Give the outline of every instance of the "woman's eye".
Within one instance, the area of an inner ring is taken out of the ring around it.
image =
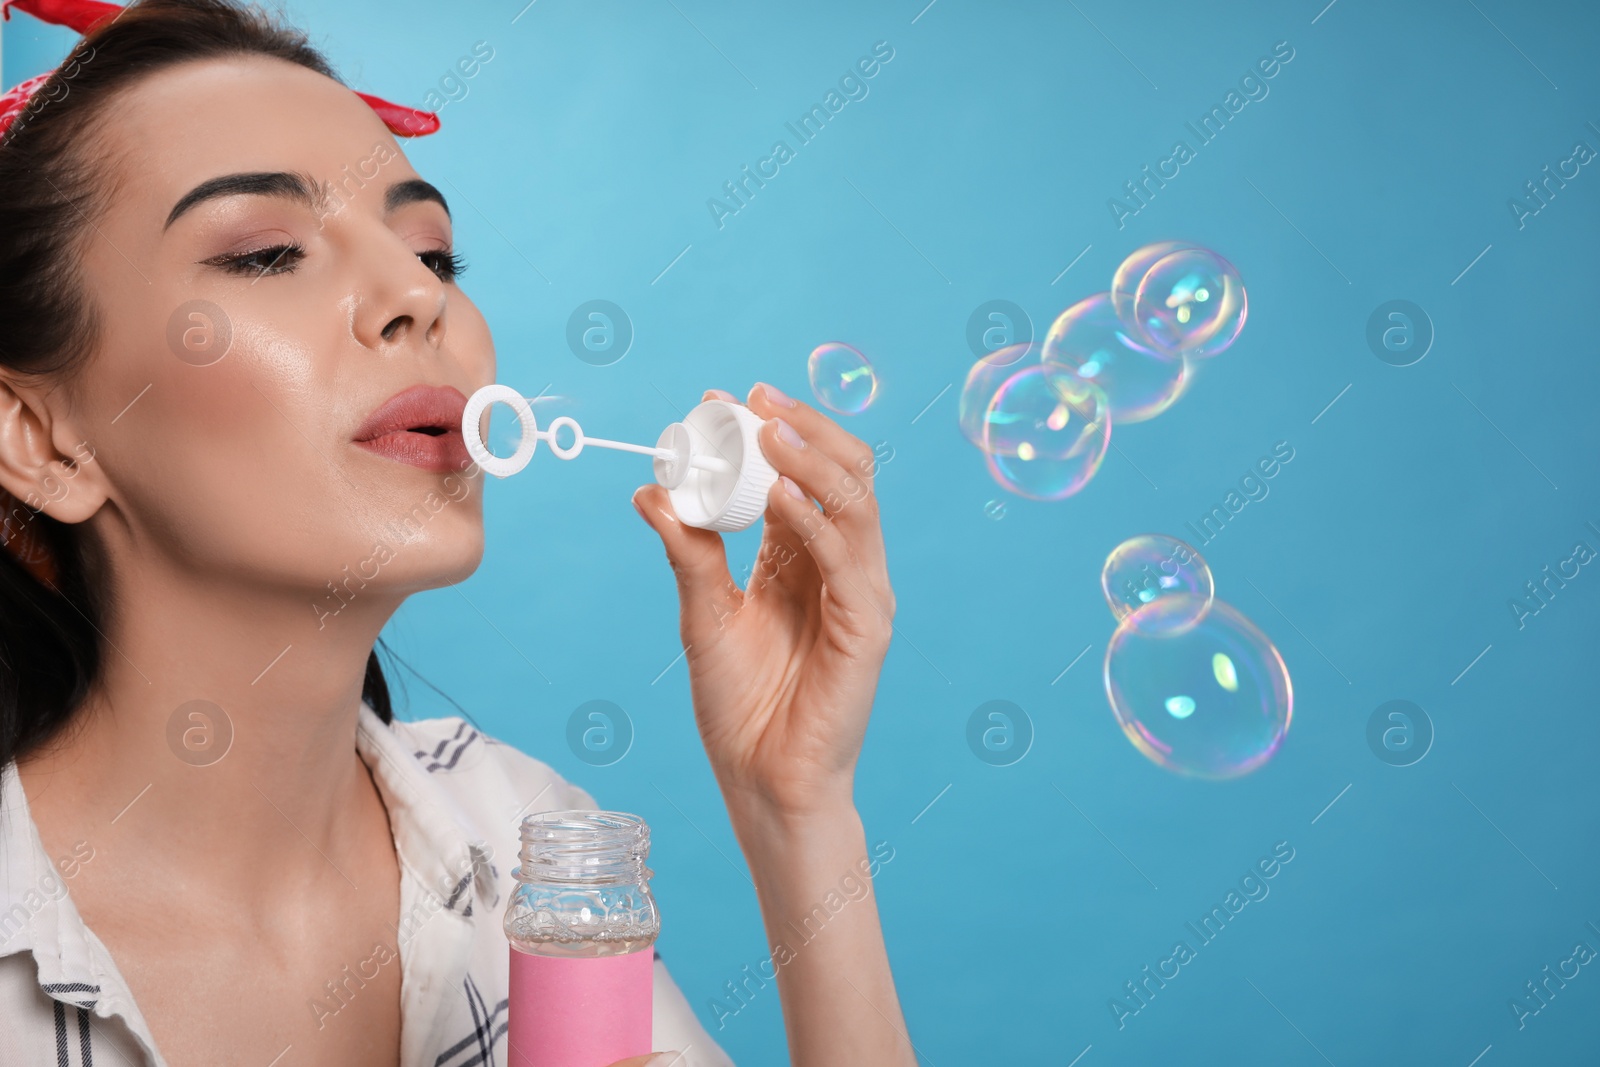
[[[437,250],[418,253],[419,259],[441,279],[448,282],[453,280],[466,269],[466,263],[459,254],[448,250]]]
[[[297,244],[284,244],[233,255],[219,256],[206,262],[234,273],[252,275],[291,273],[305,255],[305,250]],[[459,254],[448,250],[437,250],[418,253],[419,259],[443,281],[452,281],[466,269],[466,263]]]
[[[220,256],[206,262],[234,273],[254,275],[287,273],[292,271],[304,254],[304,248],[294,244],[284,244],[239,254]]]

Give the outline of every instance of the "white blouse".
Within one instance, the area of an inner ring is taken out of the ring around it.
[[[501,925],[504,905],[513,888],[521,817],[542,810],[598,808],[589,793],[566,781],[547,765],[482,733],[458,716],[387,725],[363,702],[357,732],[357,752],[371,771],[389,815],[401,872],[401,912],[395,932],[402,975],[401,1063],[406,1067],[502,1067],[506,1062],[509,947]],[[166,1062],[109,951],[82,920],[68,892],[73,855],[53,865],[41,843],[13,762],[0,769],[0,1067],[53,1064],[59,1067],[165,1067]],[[732,1067],[732,1062],[702,1027],[658,955],[654,973],[653,1048],[684,1051],[674,1067]],[[361,980],[353,973],[325,997],[324,1011],[336,1013],[340,994]]]

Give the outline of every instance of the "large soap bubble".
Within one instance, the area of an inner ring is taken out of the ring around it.
[[[1123,260],[1113,275],[1110,291],[1111,300],[1119,318],[1135,336],[1143,337],[1143,330],[1134,311],[1134,303],[1138,287],[1151,267],[1161,259],[1176,251],[1197,246],[1182,241],[1164,241],[1146,245],[1136,250]]]
[[[1135,335],[1118,318],[1109,293],[1100,293],[1080,301],[1057,316],[1044,341],[1041,357],[1045,364],[1073,371],[1084,380],[1099,387],[1108,400],[1112,416],[1119,424],[1143,421],[1162,413],[1181,395],[1187,380],[1187,365],[1184,359],[1157,352]]]
[[[1042,365],[1030,365],[1008,377],[985,409],[981,443],[992,477],[1005,488],[1022,496],[1043,500],[1060,500],[1080,490],[1098,470],[1110,441],[1111,418],[1103,392],[1068,373],[1057,373]]]
[[[1290,727],[1293,699],[1290,678],[1282,658],[1267,637],[1231,605],[1215,599],[1197,624],[1179,631],[1151,632],[1141,627],[1138,611],[1123,621],[1109,642],[1104,663],[1104,681],[1113,712],[1129,740],[1150,760],[1177,773],[1207,778],[1233,778],[1257,769],[1277,751]],[[1160,611],[1160,601],[1139,611]]]
[[[1190,248],[1176,251],[1155,262],[1144,275],[1135,294],[1134,315],[1144,336],[1157,347],[1201,359],[1217,354],[1231,345],[1242,329],[1247,316],[1247,297],[1239,272],[1224,258],[1206,249]]]
[[[985,414],[994,396],[1007,379],[1026,367],[1040,365],[1042,346],[1037,343],[1023,343],[1003,347],[981,357],[973,363],[966,376],[958,400],[958,421],[962,434],[975,446],[985,449],[984,436]]]

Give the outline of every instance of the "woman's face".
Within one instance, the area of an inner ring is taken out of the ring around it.
[[[459,580],[476,568],[483,546],[479,474],[466,455],[458,427],[465,397],[494,378],[491,336],[482,315],[451,279],[452,224],[436,190],[420,180],[377,115],[350,90],[308,69],[262,56],[193,62],[149,77],[113,104],[97,147],[111,161],[111,199],[85,251],[85,279],[100,322],[100,345],[74,385],[76,403],[54,438],[58,450],[74,435],[92,448],[106,494],[116,505],[95,515],[142,560],[153,551],[204,578],[305,590],[314,603],[358,573],[363,592],[402,594]],[[374,413],[392,397],[419,386],[422,402],[389,420],[393,433],[364,444]],[[407,425],[453,422],[448,433],[409,431]]]

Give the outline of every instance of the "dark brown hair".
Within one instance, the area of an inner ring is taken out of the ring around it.
[[[76,376],[101,336],[102,325],[81,273],[81,254],[106,201],[110,170],[96,155],[96,129],[109,100],[151,73],[203,58],[250,55],[275,57],[341,80],[303,33],[284,26],[259,9],[221,0],[139,0],[89,33],[42,86],[0,141],[0,354],[0,371],[19,380],[63,385],[70,398]],[[0,549],[0,766],[46,743],[65,727],[95,681],[105,653],[100,628],[109,608],[101,552],[90,531],[23,506],[12,516],[14,523],[31,525],[56,558],[57,592],[44,585],[8,551]],[[385,723],[394,719],[389,689],[378,655],[381,639],[368,658],[362,694]]]

